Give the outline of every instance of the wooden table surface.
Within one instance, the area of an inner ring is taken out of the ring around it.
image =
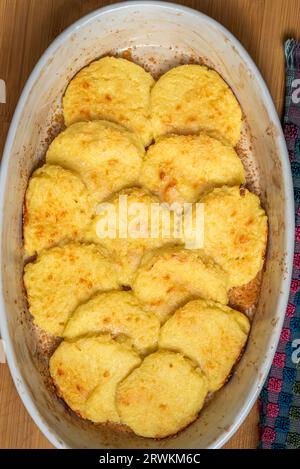
[[[116,3],[112,1],[86,0],[0,0],[0,78],[6,82],[7,96],[6,104],[0,104],[0,153],[1,157],[7,132],[18,98],[27,78],[40,56],[57,35],[69,25],[82,16],[104,5]],[[284,91],[284,64],[282,44],[287,37],[293,36],[299,39],[300,29],[300,0],[186,0],[181,3],[206,13],[221,23],[235,35],[249,52],[263,75],[270,90],[280,116],[282,115]],[[6,364],[0,364],[0,448],[52,448],[50,444],[34,424],[20,400],[14,386]],[[234,437],[227,443],[226,448],[255,448],[258,440],[258,418],[257,405],[255,405],[244,423]]]

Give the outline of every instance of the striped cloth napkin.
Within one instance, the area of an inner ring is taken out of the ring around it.
[[[300,448],[300,43],[290,38],[285,44],[286,70],[286,94],[284,124],[284,131],[292,170],[295,202],[295,220],[296,224],[295,237],[295,249],[293,271],[289,300],[286,311],[284,323],[280,339],[270,372],[260,396],[259,404],[260,408],[260,436],[259,447],[265,449],[293,449]]]

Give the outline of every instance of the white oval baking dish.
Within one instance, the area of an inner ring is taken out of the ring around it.
[[[58,37],[42,56],[28,80],[18,104],[8,135],[1,168],[0,205],[1,227],[1,301],[0,305],[1,333],[6,346],[7,360],[18,392],[32,418],[49,440],[58,448],[219,448],[229,439],[246,417],[261,389],[268,372],[276,348],[288,298],[293,254],[294,223],[292,181],[287,152],[279,120],[266,85],[252,60],[236,39],[219,24],[207,16],[182,6],[155,1],[151,2],[126,2],[100,9],[76,22]],[[51,123],[55,127],[61,97],[70,78],[83,66],[95,58],[113,51],[123,50],[131,47],[136,57],[163,70],[185,57],[203,57],[219,71],[235,92],[245,113],[252,137],[252,149],[259,172],[262,202],[268,213],[270,231],[266,265],[260,298],[247,349],[231,380],[203,410],[199,419],[175,438],[158,441],[147,440],[125,434],[116,435],[111,429],[98,429],[72,416],[48,390],[35,355],[31,335],[22,318],[26,306],[22,286],[22,261],[21,240],[22,202],[28,178],[43,156],[47,143],[46,133]]]

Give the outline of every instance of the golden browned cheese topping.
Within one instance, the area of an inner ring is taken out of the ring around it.
[[[29,182],[25,197],[24,210],[24,223],[23,227],[24,235],[24,246],[26,254],[31,256],[46,248],[71,240],[80,240],[84,230],[90,222],[92,214],[92,209],[86,188],[81,179],[71,172],[66,170],[59,166],[52,166],[46,164],[34,172]]]
[[[152,351],[157,347],[160,324],[156,316],[152,313],[144,311],[143,306],[130,291],[112,291],[105,293],[100,293],[95,296],[84,304],[80,305],[74,312],[68,322],[64,331],[63,336],[65,339],[72,340],[84,335],[91,334],[96,335],[102,333],[109,333],[115,337],[121,335],[128,339],[137,351],[143,355]]]
[[[64,330],[67,321],[76,307],[90,298],[96,292],[119,288],[115,266],[99,246],[75,243],[71,243],[60,247],[56,247],[42,252],[35,261],[25,266],[24,279],[30,311],[36,324],[42,329],[56,336],[61,336]]]
[[[118,266],[119,280],[122,285],[127,285],[131,286],[136,270],[140,263],[144,253],[154,248],[175,242],[174,235],[174,231],[171,226],[170,233],[164,234],[163,227],[164,213],[167,219],[170,213],[167,208],[159,205],[159,199],[141,188],[133,188],[120,191],[107,201],[113,207],[113,211],[116,215],[116,219],[115,230],[113,236],[107,229],[108,210],[104,210],[98,214],[92,222],[85,235],[87,240],[100,244],[106,248]],[[158,220],[157,227],[152,236],[151,227],[151,221],[154,217],[152,209],[155,204],[159,211],[159,215],[154,220]]]
[[[47,152],[46,159],[47,163],[59,165],[72,171],[80,177],[87,187],[90,198],[94,203],[100,202],[122,188],[135,185],[138,180],[144,149],[143,145],[139,137],[119,125],[105,121],[93,121],[91,122],[79,122],[72,125],[57,136],[51,144]]]
[[[204,402],[207,392],[207,382],[205,376],[194,366],[192,362],[180,354],[166,351],[159,351],[145,358],[141,366],[137,368],[117,386],[116,405],[122,422],[129,426],[137,435],[154,438],[161,438],[175,434],[195,420]]]
[[[207,398],[225,384],[234,370],[248,339],[250,323],[245,313],[257,300],[267,241],[267,218],[258,197],[245,188],[247,181],[243,164],[235,149],[240,139],[243,112],[232,91],[217,72],[201,65],[181,65],[167,72],[156,82],[143,68],[125,59],[107,56],[92,62],[77,73],[70,82],[63,98],[64,129],[51,143],[46,154],[46,164],[32,173],[25,196],[23,229],[25,254],[24,282],[30,314],[36,330],[56,349],[49,360],[50,381],[55,385],[56,392],[77,415],[96,424],[111,424],[116,428],[147,438],[164,438],[177,434],[196,419]]]
[[[226,306],[213,302],[198,299],[190,302],[176,311],[174,315],[168,320],[162,328],[160,333],[159,346],[162,348],[182,353],[186,356],[195,361],[208,378],[208,386],[210,391],[216,391],[224,384],[233,366],[240,355],[247,339],[250,327],[249,320],[245,315]]]
[[[228,276],[218,265],[204,255],[199,251],[189,250],[178,247],[169,247],[159,249],[147,255],[137,271],[133,286],[133,290],[136,296],[144,303],[146,308],[156,314],[162,323],[180,306],[189,300],[196,297],[201,297],[207,299],[212,299],[220,302],[226,304],[228,300],[227,294],[228,282]]]
[[[153,77],[141,67],[123,58],[104,57],[83,68],[71,81],[63,99],[64,118],[67,126],[79,121],[86,121],[98,119],[102,119],[118,123],[140,135],[145,146],[149,145],[152,139],[152,132],[150,118],[150,90],[154,83]]]
[[[235,186],[231,187],[225,187],[215,189],[200,199],[204,207],[204,252],[209,256],[229,274],[229,287],[237,287],[249,283],[263,267],[265,253],[267,241],[267,216],[262,208],[258,197],[246,189]],[[185,241],[193,241],[191,238]]]
[[[216,187],[226,185],[230,186],[245,183],[245,173],[242,162],[233,148],[204,134],[199,135],[173,135],[161,138],[148,149],[142,168],[140,179],[142,185],[168,203],[179,202],[196,202],[202,194]]]
[[[91,420],[96,423],[115,422],[120,421],[115,402],[116,386],[132,369],[139,365],[141,361],[137,354],[129,348],[112,340],[109,336],[81,339],[75,342],[62,342],[56,350],[50,360],[50,373],[59,394],[71,408],[80,416]]]
[[[202,131],[219,140],[235,147],[240,137],[242,114],[239,104],[231,90],[217,72],[201,65],[182,65],[172,69],[161,77],[154,86],[151,93],[151,105],[153,132],[155,138],[169,133],[188,134],[197,134]]]

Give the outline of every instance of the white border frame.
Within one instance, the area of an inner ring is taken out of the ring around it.
[[[75,22],[59,35],[46,50],[36,65],[29,77],[23,90],[15,111],[9,130],[4,150],[1,164],[0,185],[0,246],[2,246],[3,217],[4,199],[9,158],[21,114],[33,84],[39,75],[42,69],[58,47],[62,43],[78,29],[92,19],[99,17],[108,11],[114,11],[134,6],[144,7],[170,8],[178,12],[185,12],[198,16],[219,29],[225,36],[229,37],[243,59],[247,62],[249,69],[255,77],[261,89],[267,111],[278,132],[277,140],[281,158],[285,196],[285,226],[286,232],[284,249],[286,253],[286,272],[281,282],[278,305],[278,310],[286,312],[293,266],[294,244],[294,206],[293,183],[290,164],[282,128],[273,102],[268,89],[258,69],[252,59],[240,43],[228,30],[213,19],[202,13],[187,7],[171,3],[158,1],[126,1],[98,9]],[[52,432],[38,410],[28,391],[17,363],[14,350],[10,342],[6,315],[3,298],[3,291],[2,268],[0,274],[0,331],[5,344],[7,361],[12,377],[21,399],[29,414],[45,436],[57,448],[67,448],[61,442],[59,437]],[[224,432],[210,448],[221,448],[232,436],[246,418],[259,394],[261,387],[259,383],[264,382],[269,372],[280,336],[281,327],[278,327],[273,338],[263,375],[258,382],[258,376],[253,382],[249,399],[236,416],[229,432]],[[277,326],[282,326],[285,315],[281,314],[281,323]]]

